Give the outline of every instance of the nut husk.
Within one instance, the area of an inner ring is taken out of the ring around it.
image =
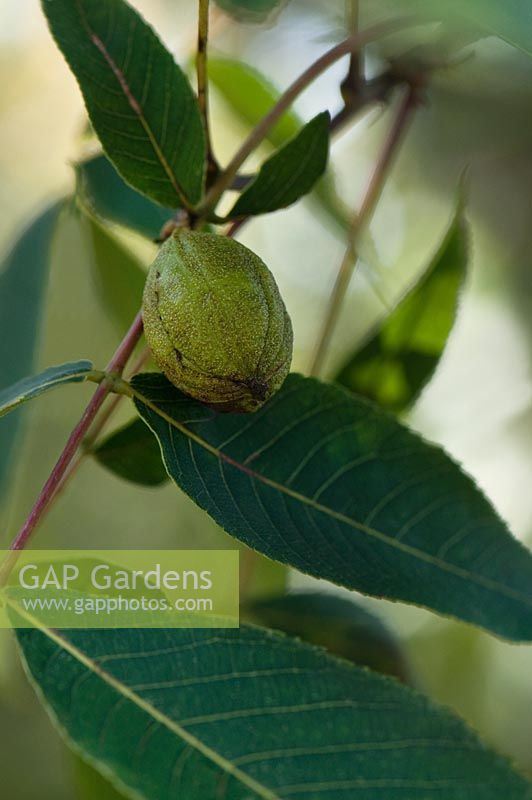
[[[213,234],[177,229],[163,245],[149,272],[144,292],[143,313],[145,335],[156,363],[175,386],[187,394],[221,411],[254,412],[281,386],[290,369],[293,336],[291,322],[272,274],[260,258],[246,247],[230,238]]]

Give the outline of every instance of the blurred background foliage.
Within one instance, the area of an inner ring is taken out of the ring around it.
[[[467,43],[453,66],[436,72],[375,216],[364,252],[372,254],[358,266],[327,363],[327,375],[334,376],[373,324],[431,260],[452,218],[459,176],[468,167],[468,210],[473,230],[472,257],[456,325],[437,373],[407,417],[424,435],[444,445],[476,479],[519,538],[532,544],[532,227],[530,223],[532,208],[532,59],[496,38]],[[81,99],[74,81],[47,32],[37,0],[19,0],[0,4],[0,246],[4,251],[36,211],[72,190],[76,179],[71,164],[93,146],[87,143]],[[402,645],[416,684],[436,699],[451,706],[532,777],[532,649],[508,645],[474,629],[411,607],[365,599],[362,603],[391,626]],[[45,520],[34,544],[38,547],[184,547],[235,546],[204,513],[171,485],[144,488],[122,481],[90,459]],[[0,631],[0,772],[4,796],[18,800],[114,797],[114,792],[64,748],[22,676],[9,633]],[[295,326],[295,370],[307,370],[324,306],[345,247],[340,231],[311,199],[285,211],[258,219],[244,229],[240,238],[262,256],[277,277]],[[38,358],[39,366],[85,357],[103,366],[121,334],[107,304],[101,305],[101,280],[94,268],[95,235],[67,203],[56,238]],[[269,27],[236,24],[218,11],[213,24],[213,49],[217,55],[240,59],[260,70],[282,88],[329,45],[344,35],[343,0],[292,0]],[[43,398],[26,412],[23,446],[11,475],[11,491],[0,511],[2,543],[6,545],[25,515],[91,390],[77,385]],[[384,108],[366,113],[336,139],[331,159],[338,190],[347,208],[357,206],[390,118]],[[181,64],[189,64],[195,37],[195,3],[184,0],[135,0],[135,4],[154,25]],[[338,88],[347,67],[343,61],[321,78],[298,102],[296,112],[306,120],[327,107],[333,114],[342,105]],[[213,95],[215,149],[222,163],[231,155],[247,127],[218,93]],[[363,24],[409,8],[409,0],[362,2]],[[141,265],[147,266],[156,247],[123,230],[117,232]],[[284,575],[265,565],[254,579],[254,593],[265,595],[283,583]],[[394,46],[405,49],[433,40],[434,30],[424,27]],[[468,28],[457,25],[449,42],[458,46],[472,39]],[[392,53],[371,48],[367,68],[372,71]],[[291,574],[290,587],[312,590],[318,582]],[[118,426],[129,418],[125,406],[115,421]]]

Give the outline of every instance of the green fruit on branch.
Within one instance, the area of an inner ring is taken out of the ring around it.
[[[156,363],[174,385],[187,394],[221,411],[250,412],[259,408],[281,385],[289,372],[292,354],[292,329],[290,319],[272,274],[259,257],[241,244],[228,237],[177,229],[163,245],[149,272],[144,292],[143,313],[145,335]]]

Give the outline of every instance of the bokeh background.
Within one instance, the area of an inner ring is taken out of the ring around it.
[[[354,278],[326,368],[332,376],[371,324],[427,264],[452,216],[459,176],[468,167],[468,212],[473,228],[472,258],[457,322],[438,372],[409,415],[409,424],[446,448],[475,477],[517,537],[532,545],[532,113],[532,59],[498,40],[489,37],[466,47],[455,65],[437,73],[405,143],[370,229],[377,252],[370,265],[361,264]],[[48,34],[37,0],[4,0],[0,5],[0,246],[4,252],[19,230],[44,203],[73,191],[72,162],[80,156],[85,118],[77,86]],[[364,603],[390,624],[400,637],[421,688],[437,700],[452,707],[532,778],[532,648],[507,644],[467,626],[403,605],[364,599]],[[89,460],[44,522],[34,544],[43,547],[218,547],[232,544],[216,525],[175,488],[144,489],[125,483]],[[22,674],[10,633],[0,631],[0,772],[3,795],[13,800],[72,800],[115,795],[65,748]],[[252,222],[240,238],[263,257],[277,278],[294,323],[296,339],[295,370],[307,370],[320,319],[345,246],[338,231],[330,227],[315,205],[305,201],[296,207]],[[121,334],[101,308],[77,225],[65,216],[55,246],[38,361],[43,366],[83,357],[103,366]],[[343,0],[293,0],[270,27],[238,25],[218,14],[213,25],[213,50],[257,66],[282,88],[327,47],[343,36]],[[1,543],[5,546],[21,523],[91,390],[77,385],[41,399],[26,411],[24,433],[7,504],[1,510]],[[356,208],[390,119],[387,109],[377,108],[368,112],[336,140],[331,157],[339,191],[347,206]],[[134,0],[182,65],[189,64],[195,37],[195,3],[190,0]],[[347,67],[342,61],[300,99],[296,108],[306,119],[323,108],[340,109],[338,85]],[[247,130],[215,93],[212,110],[216,150],[223,164]],[[397,12],[398,2],[361,3],[366,21]],[[128,243],[148,265],[154,249],[130,236]],[[311,580],[292,574],[291,586],[309,586]],[[379,57],[375,52],[368,61],[371,69]]]

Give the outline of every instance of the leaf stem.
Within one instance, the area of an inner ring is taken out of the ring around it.
[[[419,103],[418,87],[410,85],[405,91],[380,155],[370,179],[360,210],[355,216],[352,223],[348,243],[331,295],[325,319],[311,365],[310,374],[316,376],[320,374],[338,319],[357,261],[357,248],[360,235],[370,222],[381,195],[391,166],[407,127]]]
[[[48,508],[58,489],[62,484],[63,477],[69,468],[79,447],[107,396],[112,389],[112,380],[104,380],[99,385],[78,423],[72,432],[60,456],[42,489],[30,513],[19,532],[10,546],[10,550],[21,550],[26,546],[39,522]],[[143,328],[141,311],[139,311],[125,336],[107,366],[106,372],[117,376],[121,375],[141,336]],[[2,568],[0,575],[4,573]]]
[[[207,153],[207,186],[211,185],[216,179],[219,172],[219,168],[213,153],[212,141],[210,131],[207,56],[209,29],[209,0],[199,0],[197,50],[196,63],[197,85],[198,103],[204,127]]]
[[[250,155],[264,140],[272,128],[302,92],[306,89],[325,71],[338,60],[360,50],[370,42],[390,34],[412,21],[401,19],[379,24],[350,36],[326,52],[301,74],[286,90],[244,141],[216,182],[207,193],[203,202],[197,210],[198,215],[206,216],[213,211],[222,195],[233,183],[241,167]]]

